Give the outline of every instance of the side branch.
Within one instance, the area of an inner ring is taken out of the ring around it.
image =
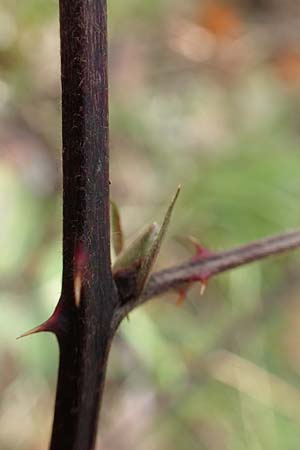
[[[300,231],[293,231],[275,236],[262,239],[240,247],[214,253],[198,260],[189,261],[177,266],[169,268],[153,274],[149,279],[142,296],[135,301],[129,302],[122,306],[118,312],[118,322],[121,319],[136,307],[157,296],[179,287],[184,283],[194,282],[192,280],[203,278],[208,278],[231,269],[278,254],[286,252],[300,247]]]

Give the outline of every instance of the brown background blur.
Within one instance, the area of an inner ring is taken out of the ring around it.
[[[239,0],[226,2],[197,0],[111,0],[109,4],[110,64],[111,170],[112,196],[120,206],[126,237],[130,238],[143,224],[160,219],[174,189],[181,182],[183,188],[158,266],[163,267],[183,260],[190,255],[173,237],[190,233],[211,249],[221,249],[299,226],[300,108],[300,3],[290,0]],[[236,270],[211,281],[205,295],[200,298],[198,285],[192,289],[183,307],[176,307],[176,293],[156,300],[132,314],[115,339],[110,361],[102,418],[102,450],[298,450],[300,443],[300,272],[298,251],[289,255]],[[44,320],[52,312],[60,293],[61,265],[61,227],[60,108],[58,3],[52,0],[0,0],[0,198],[1,228],[0,293],[1,303],[0,326],[0,450],[39,450],[47,448],[52,418],[58,356],[55,338],[46,334],[15,341],[16,336]]]

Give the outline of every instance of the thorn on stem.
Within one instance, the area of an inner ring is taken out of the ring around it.
[[[18,339],[31,335],[41,332],[51,332],[52,330],[47,327],[47,321],[42,324],[22,334],[15,339]]]
[[[82,277],[80,272],[79,272],[74,275],[74,289],[75,303],[77,308],[79,308],[80,304],[81,297],[82,281]]]
[[[64,331],[66,323],[66,319],[62,312],[61,304],[61,299],[60,299],[52,315],[46,321],[41,324],[22,334],[15,339],[18,339],[38,333],[43,332],[51,332],[56,335]]]
[[[205,281],[200,281],[201,284],[200,289],[200,296],[203,296],[206,290],[207,286],[207,280]]]
[[[56,334],[56,330],[54,316],[53,314],[50,318],[41,324],[22,334],[15,339],[18,339],[35,334],[41,332],[51,332],[55,334]]]
[[[83,282],[83,277],[86,270],[88,259],[87,253],[83,246],[81,241],[77,246],[75,250],[74,257],[74,294],[76,307],[79,308],[81,299],[81,295]]]
[[[187,286],[186,288],[182,289],[178,289],[177,291],[179,295],[178,296],[177,300],[176,301],[176,306],[181,306],[184,301],[185,300],[188,288]]]

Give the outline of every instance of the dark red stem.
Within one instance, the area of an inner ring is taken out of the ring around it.
[[[60,0],[61,73],[62,83],[63,184],[63,270],[62,293],[57,312],[57,334],[60,350],[60,360],[52,438],[50,450],[90,450],[94,448],[99,409],[105,375],[107,358],[113,333],[112,324],[113,313],[117,303],[117,296],[112,277],[110,258],[109,211],[108,97],[107,68],[107,25],[105,0]]]

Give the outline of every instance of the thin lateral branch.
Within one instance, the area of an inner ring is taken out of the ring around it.
[[[122,318],[135,308],[143,304],[152,298],[160,295],[177,288],[183,283],[190,282],[195,277],[211,277],[231,269],[264,259],[274,255],[283,253],[300,247],[300,231],[296,230],[285,233],[279,235],[258,240],[246,245],[231,249],[214,253],[202,259],[195,261],[189,261],[177,266],[152,274],[145,288],[143,295],[135,301],[129,302],[122,306],[118,313],[118,317]]]

